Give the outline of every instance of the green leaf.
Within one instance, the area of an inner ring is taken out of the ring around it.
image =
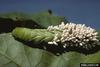
[[[29,20],[34,21],[39,25],[45,28],[46,28],[51,25],[57,25],[61,23],[61,21],[64,21],[66,24],[68,21],[65,17],[61,16],[56,16],[58,15],[51,14],[48,12],[42,12],[38,13],[34,14],[36,13],[32,14],[28,14],[19,12],[12,12],[10,13],[6,13],[0,14],[0,18],[5,18],[10,19],[14,21],[18,21],[18,20],[22,21]],[[20,22],[20,24],[21,24],[21,23]]]
[[[61,21],[65,21],[67,24],[68,21],[63,17],[52,14],[51,15],[47,12],[43,12],[35,14],[28,14],[17,12],[11,12],[13,13],[8,13],[0,14],[0,33],[5,32],[11,32],[14,28],[19,27],[34,28],[46,28],[51,25],[57,25],[61,23]]]
[[[57,25],[61,24],[62,21],[66,23],[70,22],[66,19],[66,18],[62,16],[58,16],[53,14],[49,14],[49,12],[43,12],[39,13],[32,15],[31,19],[32,18],[35,22],[38,22],[38,24],[44,27],[45,28],[46,28],[51,25]]]
[[[0,67],[80,67],[80,63],[100,63],[100,51],[97,52],[93,54],[87,55],[86,55],[79,53],[72,51],[74,52],[69,52],[63,53],[63,54],[59,56],[55,56],[55,55],[45,50],[43,50],[36,48],[32,48],[28,46],[26,45],[28,44],[23,44],[22,42],[15,40],[13,36],[11,34],[7,33],[8,34],[4,33],[6,34],[0,34]],[[45,13],[34,14],[30,16],[30,15],[28,16],[24,14],[14,13],[12,15],[10,14],[4,16],[4,14],[2,17],[6,17],[7,19],[7,17],[11,18],[15,21],[17,20],[24,19],[22,20],[30,19],[34,21],[38,24],[45,28],[47,28],[47,26],[52,25],[57,25],[62,21],[69,22],[63,17],[62,17],[54,15],[51,14],[51,15],[47,12],[43,12]],[[17,19],[15,18],[18,17]],[[0,16],[1,17],[1,14]]]
[[[28,14],[23,13],[19,12],[12,12],[8,13],[4,13],[0,14],[0,18],[7,18],[11,19],[15,21],[20,20],[29,20],[30,19],[30,15]]]
[[[14,39],[10,33],[6,34],[0,34],[0,67],[80,67],[80,63],[99,63],[100,61],[100,51],[97,52],[93,54],[87,55],[82,54],[75,52],[67,52],[62,55],[58,56],[56,56],[51,53],[47,52],[47,51],[36,48],[33,48],[29,47],[22,43]]]
[[[45,59],[49,59],[50,55],[52,58],[49,60],[52,61],[54,56],[54,58],[56,57],[51,54],[45,51],[37,49],[29,48],[31,47],[26,46],[20,42],[16,41],[10,34],[1,34],[0,37],[0,54],[1,58],[0,56],[0,62],[3,62],[1,63],[0,63],[0,67],[6,67],[7,66],[8,67],[8,65],[12,65],[9,67],[34,67],[41,64],[42,65],[47,66],[45,65],[49,65],[49,62],[45,62],[48,60]],[[42,62],[42,58],[44,61],[44,62]]]

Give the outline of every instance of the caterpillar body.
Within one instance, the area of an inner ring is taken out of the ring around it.
[[[82,24],[78,24],[70,23],[64,24],[63,21],[60,25],[54,26],[50,26],[46,29],[36,29],[20,28],[21,27],[16,28],[12,31],[12,35],[15,37],[23,40],[29,42],[31,41],[36,44],[43,42],[47,42],[49,46],[50,45],[54,45],[58,47],[60,46],[61,47],[65,50],[64,51],[68,50],[70,47],[70,50],[76,50],[76,48],[79,52],[80,48],[83,52],[85,52],[89,51],[90,50],[96,49],[98,47],[99,50],[100,46],[100,40],[98,38],[98,32],[95,31],[97,30],[90,28],[92,27],[88,27],[83,24],[82,26]],[[87,50],[87,51],[83,51],[86,50]],[[81,49],[85,49],[83,50]]]

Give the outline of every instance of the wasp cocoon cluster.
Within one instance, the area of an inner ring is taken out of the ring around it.
[[[90,27],[88,27],[84,24],[80,24],[70,23],[63,24],[65,23],[63,21],[60,25],[54,26],[49,26],[47,30],[53,32],[55,32],[55,36],[52,41],[48,42],[48,44],[53,44],[58,45],[58,42],[62,43],[63,48],[65,48],[69,46],[81,47],[86,49],[90,49],[96,46],[97,45],[100,45],[100,44],[98,44],[99,40],[98,39],[98,32],[96,32],[96,30]],[[60,31],[60,34],[57,32],[54,31]]]

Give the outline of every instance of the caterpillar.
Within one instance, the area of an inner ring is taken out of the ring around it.
[[[52,40],[54,36],[54,33],[49,32],[45,29],[30,29],[26,28],[19,27],[15,28],[12,32],[12,35],[17,38],[21,39],[25,41],[32,41],[36,43],[39,43],[44,41],[47,42]]]
[[[98,38],[98,32],[95,31],[97,30],[90,28],[92,27],[88,27],[84,25],[86,24],[78,24],[70,23],[64,24],[64,23],[63,21],[60,25],[54,26],[50,26],[46,29],[34,29],[22,28],[20,27],[16,28],[12,31],[12,35],[15,37],[23,40],[29,42],[31,41],[36,44],[43,42],[47,42],[49,44],[47,45],[52,45],[64,47],[62,48],[65,49],[64,51],[70,47],[70,50],[74,50],[74,48],[77,49],[84,49],[88,51],[92,49],[92,50],[97,47],[100,46],[100,40]],[[86,52],[85,50],[84,52]]]

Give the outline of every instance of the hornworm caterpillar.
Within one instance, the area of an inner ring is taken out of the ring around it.
[[[92,27],[88,27],[83,24],[78,24],[70,23],[64,24],[62,21],[62,24],[55,26],[49,26],[48,29],[36,29],[20,28],[16,28],[12,31],[12,35],[16,37],[17,38],[21,39],[25,41],[32,41],[36,43],[47,42],[49,46],[50,45],[52,44],[53,45],[59,46],[59,45],[66,49],[68,48],[66,47],[73,47],[80,48],[80,47],[84,49],[89,50],[94,48],[98,46],[100,46],[100,41],[98,39],[98,32],[95,31],[97,30],[90,28]]]
[[[12,33],[13,36],[17,38],[21,39],[25,41],[33,41],[35,43],[39,43],[44,41],[47,42],[52,40],[54,36],[54,33],[48,32],[48,30],[44,29],[31,29],[18,27],[14,29]]]

